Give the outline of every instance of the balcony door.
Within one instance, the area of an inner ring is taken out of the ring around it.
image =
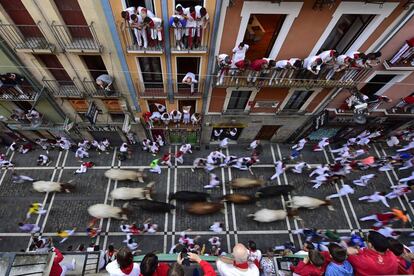
[[[248,44],[250,47],[246,54],[246,58],[250,60],[258,59],[269,56],[281,28],[285,19],[286,15],[282,14],[251,14],[248,23],[244,37],[244,42]]]
[[[137,58],[142,76],[142,80],[145,88],[156,88],[163,89],[163,77],[162,72],[161,61],[160,57],[139,57]]]
[[[70,77],[63,67],[59,60],[58,59],[55,55],[43,54],[38,54],[40,55],[35,55],[36,57],[44,66],[53,76],[57,81],[61,81],[65,82],[72,81]]]
[[[189,72],[194,73],[196,77],[196,79],[200,82],[199,74],[200,62],[200,57],[178,57],[176,58],[177,64],[177,79],[178,89],[179,91],[188,89],[188,85],[184,84],[182,84],[182,81],[185,75]],[[197,85],[195,85],[195,91],[197,91]]]
[[[93,78],[94,80],[98,77],[103,74],[108,74],[106,67],[100,55],[80,55],[81,58],[87,67],[90,74]]]
[[[14,24],[19,25],[18,27],[23,36],[27,38],[30,37],[39,37],[43,38],[43,35],[39,29],[29,13],[26,9],[21,0],[0,0],[0,4],[12,20]]]
[[[53,0],[62,17],[66,25],[72,25],[68,29],[70,33],[73,38],[87,38],[92,39],[93,37],[88,27],[87,21],[86,21],[78,2],[78,0]]]
[[[371,79],[369,81],[365,86],[360,89],[360,92],[366,95],[370,98],[371,98],[386,85],[390,82],[397,76],[399,75],[395,74],[377,74]]]
[[[234,90],[236,91],[232,91],[227,107],[227,111],[238,111],[240,112],[245,110],[249,99],[252,93],[252,91],[242,91]]]

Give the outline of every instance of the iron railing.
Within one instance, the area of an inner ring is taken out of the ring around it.
[[[199,80],[197,84],[196,82],[194,85],[194,90],[192,94],[191,90],[191,86],[181,82],[183,81],[178,81],[174,80],[174,85],[175,91],[174,96],[178,98],[199,98],[202,96],[204,84],[204,80]]]
[[[122,22],[120,26],[123,39],[125,43],[127,52],[140,53],[162,53],[164,46],[164,37],[162,34],[163,31],[161,31],[162,40],[156,39],[152,39],[151,33],[153,32],[158,33],[156,29],[152,28],[147,28],[143,31],[138,30],[137,28],[131,27],[128,22]],[[143,36],[145,36],[147,40],[147,46],[144,41]]]
[[[204,53],[207,52],[209,43],[210,35],[210,25],[207,23],[205,28],[201,27],[193,28],[184,27],[180,28],[170,27],[170,34],[171,48],[172,52],[200,52]]]
[[[12,85],[4,84],[0,86],[0,101],[34,101],[36,100],[38,95],[38,91],[36,89],[29,85]]]
[[[16,51],[46,52],[51,52],[54,50],[54,46],[47,40],[41,27],[40,21],[37,25],[27,25],[5,24],[0,22],[0,34],[9,45]]]
[[[82,82],[82,83],[85,88],[87,94],[92,97],[119,97],[120,93],[115,88],[115,83],[113,82],[111,86],[113,90],[107,90],[103,89],[97,85],[95,81],[88,80],[85,78]]]
[[[316,88],[320,87],[325,88],[335,88],[333,87],[350,88],[355,87],[361,80],[362,82],[373,69],[362,69],[358,68],[346,69],[336,73],[332,67],[326,66],[321,69],[318,75],[316,75],[304,69],[297,70],[291,69],[275,70],[277,69],[264,70],[260,72],[248,69],[246,70],[230,69],[222,73],[216,68],[213,85],[213,86],[218,87],[295,87]]]
[[[53,22],[51,26],[53,33],[62,48],[69,52],[101,52],[102,46],[99,41],[94,28],[93,22],[89,25],[58,25]]]
[[[149,98],[147,99],[156,98],[163,98],[167,97],[167,93],[165,93],[164,88],[164,84],[161,82],[142,82],[139,80],[135,82],[138,88],[140,98]]]
[[[82,98],[85,96],[82,92],[82,91],[78,89],[74,82],[76,80],[68,81],[48,80],[44,78],[43,81],[44,84],[52,94],[55,97],[67,97]]]

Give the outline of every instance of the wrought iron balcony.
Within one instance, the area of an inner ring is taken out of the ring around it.
[[[3,84],[1,85],[0,86],[0,101],[36,101],[37,98],[39,94],[36,89],[29,85],[11,85]]]
[[[140,53],[159,54],[163,53],[164,43],[164,37],[162,37],[162,40],[156,39],[151,39],[151,32],[158,32],[153,28],[146,28],[144,35],[146,36],[148,45],[145,45],[144,41],[142,41],[142,37],[140,33],[137,28],[132,27],[126,22],[122,22],[120,27],[123,39],[125,43],[127,52],[130,53]],[[137,36],[139,36],[139,42]],[[161,33],[162,35],[162,30]]]
[[[74,82],[74,80],[70,81],[65,81],[51,80],[43,79],[44,84],[52,94],[55,97],[79,98],[83,98],[86,96],[85,95],[82,91],[78,89]]]
[[[245,71],[231,69],[227,72],[224,73],[224,77],[218,76],[218,70],[215,71],[213,86],[218,87],[294,87],[317,88],[332,88],[336,87],[345,88],[351,88],[356,86],[360,81],[364,80],[369,73],[372,72],[372,69],[346,69],[339,72],[334,72],[332,68],[327,66],[322,68],[317,76],[304,69],[298,70],[290,69],[276,70],[274,69],[258,72],[251,70],[243,70]]]
[[[207,53],[210,35],[209,31],[211,26],[208,23],[205,28],[199,27],[201,28],[186,28],[188,27],[181,28],[169,27],[170,31],[171,51],[174,53]]]
[[[99,41],[97,36],[92,22],[89,26],[87,25],[57,25],[54,23],[50,24],[54,35],[63,49],[68,52],[83,52],[96,53],[102,51],[102,46]]]
[[[7,43],[16,51],[24,52],[49,53],[54,51],[54,47],[46,38],[41,27],[40,21],[37,25],[25,25],[5,24],[0,22],[0,34]]]
[[[42,117],[42,118],[36,122],[17,122],[7,123],[7,125],[10,129],[15,130],[28,130],[26,131],[34,130],[38,130],[57,131],[62,131],[67,130],[70,125],[70,123],[69,118],[65,118],[64,122],[60,123],[55,123],[50,121],[43,116]]]
[[[167,98],[167,93],[165,93],[164,88],[164,84],[161,82],[145,82],[143,83],[137,80],[136,84],[138,88],[139,92],[139,97],[145,99]]]
[[[199,80],[198,83],[194,84],[194,90],[192,94],[191,91],[191,86],[187,84],[180,82],[174,81],[174,87],[175,91],[174,96],[176,98],[201,98],[202,96],[204,85],[204,80]]]
[[[103,98],[108,98],[119,97],[120,95],[119,91],[116,90],[115,82],[113,82],[111,86],[112,88],[111,90],[107,90],[103,89],[97,85],[95,81],[88,80],[85,78],[82,82],[83,86],[85,87],[86,93],[87,94],[92,97]]]

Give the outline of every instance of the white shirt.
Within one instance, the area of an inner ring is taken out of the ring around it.
[[[220,275],[223,276],[259,276],[259,271],[257,267],[254,263],[249,263],[248,269],[244,270],[239,269],[234,266],[232,265],[234,264],[228,264],[218,260],[216,263],[217,269]]]
[[[238,61],[243,60],[245,59],[245,55],[248,49],[249,49],[249,45],[245,44],[242,48],[243,49],[239,49],[239,48],[237,45],[233,50],[233,54],[234,52],[233,59],[233,63],[237,63]]]
[[[331,52],[334,50],[329,50],[321,52],[318,56],[321,58],[323,63],[328,63],[332,61],[333,60],[333,56],[331,56]]]
[[[258,144],[257,140],[254,140],[252,143],[251,141],[250,148],[255,149],[256,148]]]
[[[277,61],[275,67],[275,68],[282,69],[286,68],[286,67],[289,63],[289,61],[287,60],[279,60],[281,61]]]
[[[197,20],[198,19],[202,19],[201,20],[203,24],[207,21],[209,20],[209,15],[207,12],[206,15],[203,17],[201,16],[200,11],[202,7],[203,6],[198,5],[194,7],[196,15]]]
[[[183,81],[187,79],[187,78],[191,78],[193,84],[194,83],[198,83],[198,81],[197,81],[194,73],[190,72],[189,72],[184,76]]]
[[[122,144],[120,148],[120,152],[127,152],[128,150],[128,148],[125,142],[124,144]]]
[[[336,59],[336,63],[339,65],[346,65],[347,63],[348,62],[344,61],[350,58],[348,55],[339,55]]]
[[[345,183],[339,191],[340,194],[347,194],[351,193],[352,194],[354,193],[354,189],[348,185],[346,184]]]
[[[138,14],[142,15],[142,10],[145,9],[147,10],[146,13],[148,17],[153,18],[155,17],[154,13],[150,10],[143,7],[138,6],[137,10],[138,12]]]
[[[136,13],[136,11],[135,7],[129,7],[124,10],[124,11],[128,12],[129,16],[130,18],[131,16],[131,15]]]
[[[109,276],[124,276],[129,275],[133,276],[141,274],[140,273],[140,267],[138,263],[134,263],[133,268],[130,274],[124,274],[119,267],[117,261],[111,261],[106,267],[107,272],[111,275]]]
[[[312,68],[312,67],[316,66],[316,60],[320,59],[320,57],[318,56],[311,56],[313,57],[309,57],[304,60],[304,68],[308,69],[306,70],[311,70]],[[317,68],[318,71],[320,68],[320,64]]]

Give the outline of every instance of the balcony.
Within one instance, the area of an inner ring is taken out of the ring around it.
[[[204,86],[204,82],[205,81],[201,80],[196,84],[194,84],[194,91],[192,94],[190,85],[180,82],[174,81],[174,87],[175,91],[174,96],[176,98],[201,98],[202,96]]]
[[[74,80],[70,81],[65,81],[51,80],[43,79],[44,84],[48,89],[54,97],[75,98],[84,98],[85,94],[80,91],[77,87],[74,82]]]
[[[146,35],[148,42],[147,48],[145,48],[143,42],[140,47],[137,41],[136,33],[138,36],[138,29],[131,27],[128,23],[124,22],[120,25],[122,36],[126,46],[126,51],[129,53],[137,53],[158,54],[162,54],[164,46],[164,40],[160,41],[151,39],[151,32],[156,29],[148,28],[146,30]]]
[[[280,87],[304,87],[309,89],[314,88],[332,88],[336,87],[341,88],[351,88],[357,85],[360,81],[364,80],[369,73],[372,72],[372,69],[348,69],[338,72],[333,72],[331,67],[323,67],[317,76],[303,69],[300,70],[288,69],[277,71],[275,69],[263,71],[257,78],[255,82],[248,82],[249,76],[253,75],[257,72],[250,70],[245,70],[243,71],[231,69],[225,75],[222,81],[219,80],[218,73],[218,69],[216,69],[213,84],[214,87],[271,87],[275,88]]]
[[[54,51],[54,47],[46,38],[41,27],[40,21],[37,25],[25,25],[5,24],[0,22],[0,34],[3,38],[15,51],[22,52],[45,53],[50,53]]]
[[[102,51],[102,46],[99,41],[97,36],[92,22],[89,26],[85,25],[57,25],[54,23],[52,23],[51,28],[54,35],[63,49],[68,52],[94,53],[98,53]]]
[[[22,131],[26,130],[27,131],[36,130],[59,131],[64,131],[68,129],[71,125],[69,119],[70,118],[65,118],[64,122],[62,123],[54,123],[48,120],[43,116],[42,115],[41,119],[36,122],[19,122],[7,123],[8,127],[13,130]]]
[[[39,94],[36,89],[29,85],[8,85],[4,84],[0,86],[0,101],[36,101],[37,98]]]
[[[139,98],[146,99],[158,99],[165,98],[167,97],[167,93],[165,93],[164,88],[164,84],[159,82],[146,82],[144,83],[140,81],[137,81],[136,84],[139,89],[138,88],[139,94]]]
[[[205,28],[181,28],[169,27],[170,34],[171,48],[171,52],[179,54],[182,53],[207,53],[210,33],[209,34],[210,27],[209,23]],[[191,38],[189,36],[192,33],[196,36]],[[190,34],[186,36],[184,36],[185,34]]]
[[[120,96],[120,92],[116,90],[115,82],[112,83],[112,88],[114,89],[109,91],[107,90],[100,88],[102,87],[97,86],[95,81],[88,80],[85,78],[82,82],[82,84],[85,88],[86,94],[92,97],[99,98],[116,98]]]
[[[384,60],[383,64],[385,68],[386,69],[391,71],[395,70],[396,71],[414,71],[414,61],[408,62],[410,61],[402,61],[394,63],[389,62],[391,61],[385,60]]]

